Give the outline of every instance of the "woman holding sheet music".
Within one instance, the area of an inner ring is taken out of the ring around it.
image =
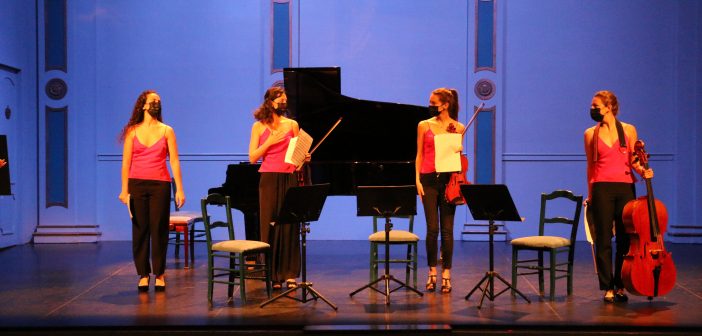
[[[166,158],[169,157],[177,191],[175,195],[176,204],[180,208],[185,202],[175,133],[172,128],[162,122],[161,99],[155,91],[148,90],[141,93],[136,102],[130,119],[120,134],[120,141],[124,142],[122,168],[122,186],[119,199],[130,207],[130,212],[132,216],[133,256],[137,272],[140,276],[138,291],[149,291],[149,275],[152,270],[156,277],[154,287],[158,291],[165,291],[165,265],[168,240],[171,186],[171,179],[166,164]],[[149,253],[151,251],[151,268],[149,264]]]
[[[280,289],[284,280],[289,288],[296,287],[296,279],[300,272],[300,262],[299,223],[291,224],[282,224],[274,222],[278,212],[282,206],[285,194],[289,188],[297,185],[296,166],[285,162],[285,156],[290,140],[298,135],[299,127],[296,121],[285,117],[287,98],[283,89],[279,87],[271,87],[266,91],[263,102],[254,113],[255,122],[252,127],[249,148],[249,159],[252,164],[262,159],[260,170],[259,197],[260,234],[262,241],[270,244],[272,251],[272,276],[274,289]]]
[[[442,270],[441,293],[451,293],[450,271],[452,263],[454,214],[456,206],[447,202],[444,196],[445,189],[451,173],[437,173],[435,165],[435,155],[434,136],[449,133],[462,133],[464,129],[463,125],[457,121],[459,108],[457,91],[454,89],[440,88],[431,92],[429,109],[432,117],[419,123],[417,130],[416,181],[417,189],[423,204],[427,226],[426,245],[429,273],[426,287],[426,291],[435,291],[437,282],[437,241],[440,230],[441,236],[441,248]]]

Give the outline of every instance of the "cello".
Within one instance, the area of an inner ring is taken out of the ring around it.
[[[664,246],[663,237],[667,228],[668,215],[664,204],[653,197],[653,191],[650,178],[644,178],[648,194],[627,202],[623,210],[623,222],[626,229],[626,233],[630,235],[630,247],[628,253],[624,258],[622,269],[622,279],[626,289],[634,295],[647,296],[650,301],[655,296],[665,295],[674,287],[676,279],[676,272],[671,253],[666,251]],[[645,153],[643,141],[637,140],[634,146],[634,154],[639,162],[645,169],[649,169],[648,160],[649,154]]]

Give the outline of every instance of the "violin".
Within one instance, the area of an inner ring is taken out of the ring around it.
[[[468,161],[467,156],[462,152],[460,156],[461,164],[461,171],[452,173],[446,187],[444,194],[445,199],[449,204],[462,205],[466,203],[466,202],[460,190],[460,185],[470,183],[467,179]],[[475,110],[473,115],[461,134],[463,136],[469,127],[473,122],[485,104],[481,103]],[[455,127],[453,131],[449,128],[449,132],[455,132]]]
[[[663,237],[667,229],[668,214],[665,205],[660,201],[654,198],[651,178],[644,178],[648,194],[628,202],[625,206],[623,212],[623,222],[626,229],[626,233],[630,235],[630,247],[628,253],[624,258],[622,269],[622,279],[627,290],[634,295],[647,296],[650,301],[655,296],[665,295],[674,287],[676,280],[676,269],[672,257],[672,253],[666,251],[664,246]],[[645,169],[649,169],[648,161],[649,155],[645,151],[643,141],[638,140],[634,146],[634,152],[635,158]]]

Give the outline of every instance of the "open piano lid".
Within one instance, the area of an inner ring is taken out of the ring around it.
[[[323,67],[321,68],[284,68],[284,78],[290,116],[298,121],[300,127],[312,136],[316,144],[341,116],[342,121],[312,156],[312,183],[332,183],[331,195],[352,195],[356,185],[399,185],[414,184],[414,161],[416,154],[416,129],[419,122],[429,117],[428,108],[421,106],[365,100],[347,97],[341,94],[340,67]]]

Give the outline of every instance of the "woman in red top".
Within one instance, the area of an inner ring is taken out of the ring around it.
[[[140,276],[138,291],[148,291],[149,275],[152,271],[155,275],[155,291],[165,291],[165,264],[167,248],[170,200],[170,185],[171,179],[166,166],[166,157],[170,157],[170,162],[177,190],[175,197],[178,208],[185,203],[176,139],[173,129],[162,122],[160,97],[154,91],[148,90],[141,93],[136,102],[130,120],[120,133],[120,141],[124,141],[122,168],[122,186],[119,199],[130,207],[132,218],[133,256],[137,272]],[[151,249],[152,268],[149,263],[149,253]]]
[[[591,118],[598,124],[587,129],[584,134],[585,149],[587,160],[588,197],[586,201],[589,205],[588,211],[592,211],[595,229],[595,253],[600,289],[605,291],[604,302],[624,302],[629,299],[624,292],[624,285],[621,278],[621,270],[624,256],[629,250],[630,242],[622,220],[622,211],[627,202],[635,198],[634,176],[633,171],[646,178],[654,177],[652,169],[644,170],[642,166],[633,160],[633,146],[637,139],[636,129],[633,125],[619,122],[616,118],[619,109],[617,97],[609,91],[599,91],[593,97],[591,107]],[[616,248],[614,270],[612,263],[612,248],[613,224],[616,232]]]
[[[296,279],[300,272],[300,260],[299,223],[275,223],[275,219],[282,206],[285,194],[288,189],[298,184],[295,172],[296,166],[284,162],[286,151],[291,138],[298,136],[299,128],[297,122],[284,116],[287,104],[287,98],[283,89],[279,87],[270,87],[264,95],[264,101],[254,113],[255,121],[252,127],[249,148],[249,159],[252,164],[262,160],[260,170],[259,197],[260,236],[262,241],[270,244],[272,251],[272,274],[273,288],[277,289],[281,288],[281,282],[286,281],[289,288],[296,286]]]
[[[429,106],[432,117],[419,123],[417,131],[416,185],[423,204],[427,227],[426,244],[429,273],[426,287],[427,291],[435,291],[437,279],[437,242],[440,224],[442,272],[441,293],[451,293],[450,271],[452,264],[454,215],[456,206],[447,202],[444,196],[445,189],[451,173],[437,173],[435,167],[434,136],[447,133],[462,133],[465,126],[457,121],[459,108],[458,99],[458,94],[455,89],[438,88],[431,93]]]

